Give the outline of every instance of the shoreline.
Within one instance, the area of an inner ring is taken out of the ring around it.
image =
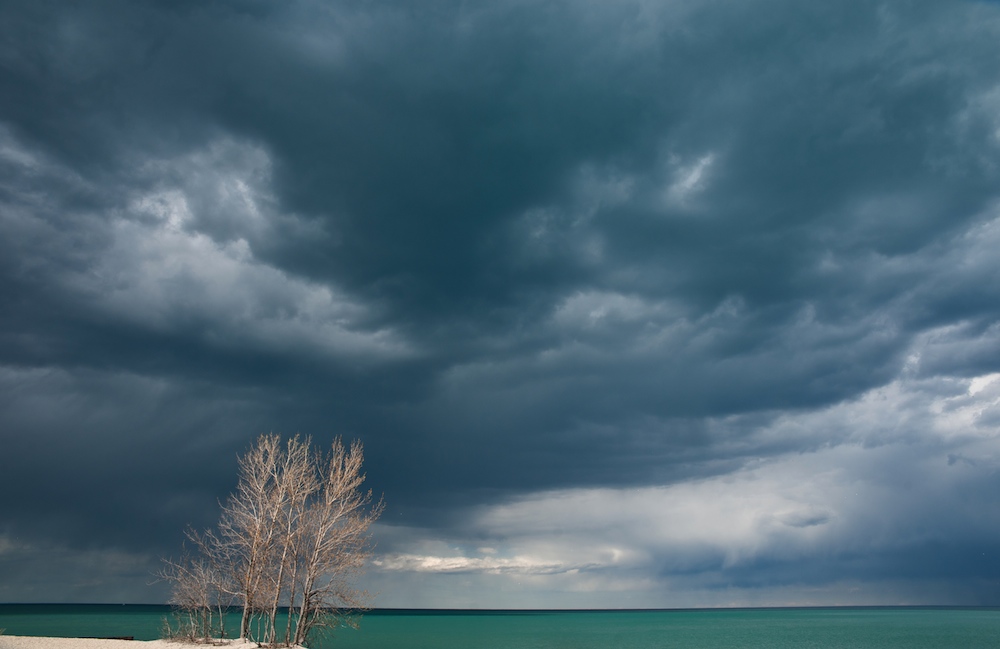
[[[134,640],[37,636],[0,635],[0,649],[164,649],[194,649],[204,647],[256,647],[257,643],[248,641],[230,640],[220,640],[215,643],[195,643],[173,640]],[[288,649],[303,649],[300,645]]]

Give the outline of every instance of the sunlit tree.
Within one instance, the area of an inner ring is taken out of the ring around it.
[[[368,595],[351,585],[371,554],[370,527],[384,509],[381,501],[373,502],[371,491],[364,491],[363,450],[359,441],[346,448],[338,438],[326,454],[314,449],[310,439],[295,437],[283,442],[279,435],[262,435],[247,453],[240,457],[237,489],[224,504],[217,531],[192,536],[199,555],[168,563],[163,575],[174,584],[174,602],[190,615],[191,625],[201,634],[211,627],[211,611],[229,597],[242,609],[239,637],[272,645],[304,644],[311,632],[329,625],[345,610],[354,612],[367,606]],[[284,605],[289,611],[284,630],[278,628],[278,611]]]

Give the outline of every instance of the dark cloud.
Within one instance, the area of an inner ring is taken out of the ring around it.
[[[739,478],[757,463],[779,497],[795,490],[770,474],[791,457],[816,457],[816,476],[845,470],[836,448],[893,449],[881,466],[896,476],[909,448],[986,476],[994,465],[997,279],[1000,78],[995,69],[1000,15],[990,3],[852,2],[814,8],[779,0],[662,5],[555,2],[538,4],[233,2],[6,3],[0,6],[0,423],[4,441],[3,494],[37,483],[30,496],[0,499],[0,554],[37,548],[120,553],[131,566],[176,544],[185,522],[205,524],[234,480],[234,456],[267,430],[364,439],[373,486],[388,496],[386,568],[373,577],[419,592],[411,576],[444,557],[461,557],[473,588],[479,576],[545,569],[553,591],[569,590],[574,574],[601,575],[592,588],[619,588],[662,599],[636,576],[651,569],[676,574],[653,549],[623,568],[596,555],[559,559],[537,542],[518,558],[506,532],[469,523],[472,514],[572,490],[676,489]],[[768,513],[786,529],[823,538],[826,564],[807,551],[735,564],[721,529],[691,534],[692,598],[715,587],[706,575],[791,597],[797,585],[879,577],[886,599],[917,581],[946,579],[919,567],[936,547],[953,560],[994,533],[963,508],[944,537],[868,547],[861,526],[826,537],[846,515],[844,502],[810,496],[798,507]],[[945,481],[927,517],[902,517],[899,529],[916,535],[953,508],[964,487]],[[964,603],[961,584],[995,570],[963,562],[947,592]],[[435,602],[462,600],[434,581]],[[699,531],[693,509],[670,519]],[[102,598],[97,588],[72,598]]]

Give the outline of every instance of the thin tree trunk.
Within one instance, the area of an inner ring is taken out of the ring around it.
[[[270,612],[270,627],[269,631],[272,644],[276,638],[277,633],[276,628],[276,617],[281,595],[287,552],[287,548],[283,553],[275,581],[275,591]]]
[[[291,634],[293,615],[295,608],[296,588],[298,573],[296,557],[296,553],[293,548],[293,567],[292,574],[290,578],[289,594],[288,617],[286,624],[285,635],[284,641],[286,645],[291,645]]]

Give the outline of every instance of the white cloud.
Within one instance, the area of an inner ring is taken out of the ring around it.
[[[670,318],[672,314],[666,304],[653,302],[640,297],[605,291],[579,291],[563,300],[556,308],[552,317],[553,324],[561,328],[577,328],[588,329],[607,324],[617,324],[622,322],[649,321],[657,321]]]
[[[710,152],[690,161],[683,161],[675,155],[671,155],[670,159],[671,173],[671,181],[665,192],[664,197],[668,204],[684,205],[696,195],[706,189],[710,169],[716,159],[716,155]]]
[[[587,568],[587,565],[575,565],[557,561],[553,562],[542,561],[532,557],[518,556],[508,558],[452,556],[436,556],[405,554],[392,554],[372,561],[375,566],[384,570],[392,570],[439,573],[452,573],[471,572],[493,574],[522,574],[545,575],[563,573]]]
[[[199,232],[191,232],[180,227],[189,217],[183,197],[168,195],[141,198],[133,206],[136,212],[163,216],[156,226],[150,227],[136,219],[118,219],[113,225],[113,243],[96,267],[86,275],[75,277],[77,291],[91,295],[96,303],[120,317],[165,333],[197,322],[206,340],[220,347],[250,345],[273,350],[314,350],[333,355],[369,356],[375,359],[409,354],[408,345],[390,330],[365,330],[366,308],[331,286],[297,278],[255,259],[246,239],[220,243]]]
[[[24,195],[17,209],[6,213],[2,225],[10,244],[31,247],[44,238],[50,244],[31,260],[33,273],[44,272],[45,266],[69,266],[53,278],[87,309],[161,333],[196,333],[205,343],[222,348],[250,348],[372,361],[413,355],[412,344],[390,328],[375,324],[370,308],[331,283],[296,276],[263,260],[255,252],[253,243],[267,240],[276,226],[307,233],[311,226],[297,216],[280,212],[270,191],[271,161],[265,149],[234,139],[219,139],[196,151],[175,157],[138,162],[133,188],[124,190],[121,206],[101,212],[81,210],[68,216],[77,227],[86,221],[92,232],[81,242],[82,231],[64,227],[59,221],[72,206],[55,205],[43,194]],[[85,182],[53,162],[25,153],[10,136],[0,132],[0,154],[25,175],[58,184]]]
[[[786,413],[769,421],[740,444],[776,448],[785,440],[817,440],[812,452],[797,451],[756,459],[748,454],[737,471],[682,483],[638,488],[579,488],[544,491],[472,510],[458,537],[435,539],[431,530],[399,532],[394,543],[399,551],[379,558],[375,566],[383,571],[437,574],[476,574],[502,581],[530,575],[536,579],[527,590],[613,592],[617,580],[647,579],[639,591],[647,604],[669,598],[672,583],[683,581],[686,589],[715,588],[734,570],[751,570],[758,563],[794,565],[844,556],[902,551],[923,543],[968,538],[995,538],[1000,532],[1000,517],[990,514],[993,500],[985,487],[1000,468],[1000,425],[983,421],[981,413],[1000,404],[1000,377],[992,374],[965,380],[903,378],[848,402],[810,412]],[[837,574],[817,583],[789,583],[778,588],[795,603],[827,603],[843,594],[844,584]],[[904,582],[866,585],[875,602],[894,602],[906,589]],[[710,431],[724,446],[728,428],[743,429],[739,416],[712,421]],[[703,603],[723,604],[708,597]]]

